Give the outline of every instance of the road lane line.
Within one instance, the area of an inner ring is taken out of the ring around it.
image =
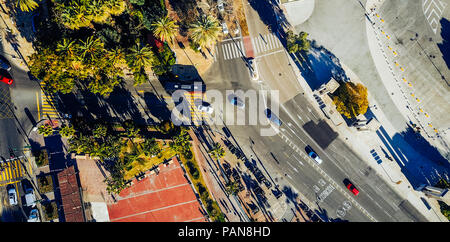
[[[38,120],[41,120],[40,116],[40,112],[39,97],[38,92],[36,92],[36,99],[37,103],[38,115]]]

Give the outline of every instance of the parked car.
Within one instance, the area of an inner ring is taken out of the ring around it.
[[[232,104],[238,107],[239,108],[243,109],[245,107],[245,103],[239,98],[237,96],[233,95],[230,100],[231,104]]]
[[[274,114],[272,112],[270,109],[265,109],[264,112],[268,119],[275,124],[279,126],[281,126],[282,123],[280,119]]]
[[[247,64],[248,62],[247,67],[249,67],[249,69],[252,80],[257,81],[255,80],[259,79],[259,77],[256,62],[255,64],[254,58],[250,57],[252,58],[248,58],[247,62]]]
[[[17,194],[15,188],[10,188],[8,191],[8,196],[10,205],[17,205]]]
[[[10,78],[4,76],[0,74],[0,81],[5,83],[9,85],[11,85],[13,82],[14,81]]]
[[[220,13],[223,13],[225,11],[223,1],[222,0],[218,0],[218,2],[217,6],[219,10]]]
[[[344,185],[348,188],[347,189],[351,191],[355,196],[359,194],[359,191],[353,184],[349,179],[345,179],[344,181]]]
[[[26,206],[30,206],[32,207],[36,206],[36,200],[33,188],[31,187],[27,187],[25,190],[25,194]]]
[[[322,159],[319,156],[310,146],[306,146],[305,149],[305,150],[311,158],[315,161],[320,165],[322,163]]]
[[[222,22],[222,26],[223,34],[226,35],[229,33],[229,32],[226,22]]]
[[[0,68],[9,71],[11,70],[11,66],[8,60],[4,57],[0,55]]]
[[[212,114],[214,110],[211,106],[202,105],[198,105],[197,107],[199,111],[204,112],[210,114]]]
[[[28,218],[27,222],[40,222],[39,214],[38,209],[34,208],[36,209],[32,209],[30,212],[29,218]]]

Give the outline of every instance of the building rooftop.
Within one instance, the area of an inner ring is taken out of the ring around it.
[[[60,190],[62,204],[61,206],[63,209],[66,222],[84,222],[84,218],[80,193],[75,171],[74,166],[70,166],[70,167],[58,173],[59,190]]]

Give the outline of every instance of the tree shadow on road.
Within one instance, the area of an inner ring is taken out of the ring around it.
[[[442,43],[438,44],[437,44],[443,56],[443,58],[448,68],[450,69],[450,21],[445,18],[443,18],[440,20],[441,28],[441,36],[443,40]]]

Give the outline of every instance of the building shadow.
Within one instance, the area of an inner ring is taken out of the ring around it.
[[[442,43],[436,45],[439,47],[439,48],[442,54],[444,60],[448,68],[450,69],[450,22],[448,19],[444,18],[443,17],[440,21],[441,27],[441,31]]]
[[[391,138],[382,125],[376,132],[378,136],[387,149],[386,153],[390,155],[400,167],[402,172],[406,177],[412,186],[416,188],[422,184],[432,185],[439,181],[443,177],[448,177],[450,166],[446,158],[443,157],[442,154],[425,139],[411,127],[408,125],[405,131],[396,134]]]
[[[268,27],[270,31],[274,33],[278,33],[284,36],[284,29],[290,26],[284,13],[280,6],[276,0],[248,0],[250,6],[257,12],[259,16],[261,21]]]

